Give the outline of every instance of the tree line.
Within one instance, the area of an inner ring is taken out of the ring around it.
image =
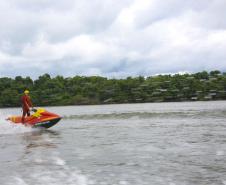
[[[20,98],[25,89],[29,89],[33,104],[36,106],[47,106],[70,105],[100,104],[117,103],[132,103],[153,102],[186,101],[193,101],[222,100],[226,100],[226,74],[217,70],[209,72],[205,71],[192,74],[185,74],[163,75],[145,77],[141,76],[137,77],[128,77],[124,79],[110,79],[98,76],[92,76],[88,77],[84,76],[77,76],[64,78],[63,76],[58,76],[51,78],[50,74],[44,74],[34,81],[29,77],[25,77],[18,76],[13,79],[12,78],[4,77],[0,78],[0,107],[16,107],[21,105]]]

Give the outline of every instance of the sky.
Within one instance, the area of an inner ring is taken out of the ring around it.
[[[170,74],[187,72],[192,73],[205,70],[209,71],[214,70],[226,71],[226,0],[145,0],[6,0],[8,1],[0,0],[0,77],[28,76],[35,78],[47,72],[52,76],[61,75],[66,77],[78,75],[82,75],[89,76],[94,75],[105,76],[111,78],[122,78],[130,76],[149,76],[159,74]]]

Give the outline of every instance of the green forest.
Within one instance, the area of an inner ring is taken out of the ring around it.
[[[0,107],[16,107],[21,105],[20,98],[26,88],[28,89],[34,106],[48,106],[71,105],[103,104],[122,103],[162,102],[185,101],[197,101],[220,100],[226,100],[226,74],[217,70],[209,72],[205,71],[192,74],[185,74],[163,75],[145,77],[141,76],[137,77],[128,77],[124,79],[110,79],[98,76],[92,76],[88,77],[84,76],[66,77],[60,76],[52,77],[48,74],[44,74],[34,81],[29,77],[24,77],[18,76],[13,79],[12,78],[4,77],[0,78]]]

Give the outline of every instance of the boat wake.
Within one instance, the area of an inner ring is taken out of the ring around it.
[[[81,173],[65,167],[64,166],[61,159],[57,159],[56,161],[57,165],[62,166],[58,168],[60,169],[55,169],[49,170],[45,168],[40,165],[35,171],[31,171],[33,173],[26,176],[18,175],[13,177],[12,176],[10,181],[5,184],[8,185],[16,185],[14,184],[21,185],[27,185],[31,184],[40,185],[46,184],[44,185],[54,185],[52,184],[59,185],[65,184],[70,185],[85,185],[94,184],[88,180],[86,176],[82,175]]]
[[[56,140],[59,133],[47,130],[44,131],[40,130],[36,132],[31,132],[23,134],[24,144],[26,143],[23,157],[21,159],[18,163],[19,168],[12,170],[8,177],[4,181],[3,185],[28,185],[32,184],[37,185],[60,185],[64,184],[71,185],[89,185],[96,184],[91,180],[79,170],[75,167],[69,165],[65,158],[61,157],[61,153],[57,151],[57,147]]]
[[[190,110],[192,111],[181,111],[161,112],[128,112],[116,113],[96,114],[89,114],[71,115],[67,115],[62,117],[65,119],[89,120],[98,119],[96,120],[113,119],[130,119],[137,118],[141,119],[160,118],[173,118],[171,119],[178,118],[190,118],[209,117],[213,117],[224,118],[226,113],[225,111],[194,111]]]
[[[8,121],[5,119],[11,115],[3,115],[0,111],[0,135],[6,135],[10,134],[21,133],[30,132],[31,130],[31,128],[27,127],[22,126],[24,125],[18,124],[13,124],[9,122],[11,121]]]

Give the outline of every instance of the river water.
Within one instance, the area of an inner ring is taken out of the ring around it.
[[[49,111],[56,112],[64,117],[57,125],[45,131],[36,130],[16,125],[10,124],[4,120],[10,114],[22,114],[18,108],[8,109],[0,109],[0,185],[7,185],[226,185],[226,102],[221,100],[216,102],[159,103],[83,106],[47,107]]]

